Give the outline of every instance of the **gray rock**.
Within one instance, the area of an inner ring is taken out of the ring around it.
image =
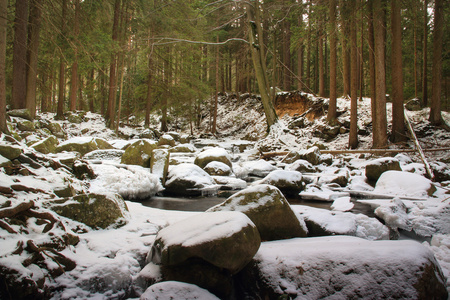
[[[286,196],[296,196],[303,190],[304,186],[302,175],[300,172],[296,171],[279,170],[275,170],[270,173],[264,178],[259,183],[272,185],[276,187]]]
[[[168,172],[169,164],[170,152],[164,149],[154,149],[152,152],[150,163],[150,172],[153,174],[157,175],[160,179],[162,184],[164,185]]]
[[[214,148],[210,148],[198,154],[194,162],[197,165],[201,168],[203,168],[209,163],[213,161],[216,161],[221,162],[227,165],[231,168],[232,166],[231,158],[227,151],[222,148],[216,147]]]
[[[183,163],[178,165],[177,165],[170,168],[165,185],[165,192],[166,194],[182,196],[199,196],[202,194],[202,190],[206,188],[211,188],[216,185],[212,177],[202,169],[196,165],[188,163]]]
[[[309,162],[305,160],[301,159],[299,159],[289,165],[287,165],[285,169],[289,171],[297,171],[303,173],[314,173],[317,171],[315,167]]]
[[[211,161],[213,162],[208,163],[204,168],[205,171],[212,176],[229,176],[233,173],[232,172],[231,168],[227,165],[221,162],[215,161]]]
[[[241,191],[228,198],[226,201],[207,210],[211,212],[218,211],[239,211],[245,213],[253,222],[259,230],[262,240],[271,240],[286,239],[296,237],[305,237],[306,233],[305,228],[303,228],[291,208],[289,204],[279,189],[273,186],[262,184],[263,185],[252,186]]]

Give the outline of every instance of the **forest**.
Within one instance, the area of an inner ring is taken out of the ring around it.
[[[439,112],[449,108],[450,73],[449,34],[449,3],[442,0],[367,0],[340,1],[336,0],[221,1],[103,0],[29,0],[12,1],[2,0],[0,4],[0,110],[0,129],[7,132],[5,109],[28,108],[33,116],[40,112],[55,112],[60,119],[66,111],[82,110],[101,113],[105,117],[108,127],[114,129],[132,117],[149,127],[151,112],[160,115],[159,128],[166,132],[172,119],[181,118],[191,127],[200,122],[202,107],[208,107],[214,117],[210,130],[216,132],[217,94],[227,92],[239,94],[248,92],[261,94],[268,126],[274,125],[278,117],[272,107],[275,91],[299,90],[331,99],[328,120],[331,125],[336,119],[336,98],[343,96],[352,101],[352,125],[348,147],[357,148],[356,122],[358,97],[372,97],[373,148],[381,148],[387,145],[388,135],[394,142],[404,140],[403,103],[412,98],[419,99],[422,107],[431,106],[430,121],[436,125],[444,124]],[[393,120],[386,119],[385,101],[393,101]],[[392,121],[392,132],[388,132],[388,124]]]

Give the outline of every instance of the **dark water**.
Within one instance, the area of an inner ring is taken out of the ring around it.
[[[200,212],[205,211],[210,208],[225,201],[225,197],[210,196],[204,197],[191,198],[159,196],[155,196],[141,202],[144,206],[167,210],[188,211],[196,211]],[[331,202],[313,200],[309,200],[290,198],[286,198],[291,205],[304,205],[312,207],[330,210]],[[360,213],[364,214],[370,217],[375,217],[373,210],[369,205],[354,201],[354,207],[350,212],[357,214]]]

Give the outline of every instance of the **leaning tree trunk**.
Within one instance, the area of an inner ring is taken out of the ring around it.
[[[267,130],[279,120],[275,110],[270,94],[270,88],[267,77],[265,57],[264,52],[263,38],[261,25],[259,17],[259,1],[253,1],[249,3],[247,12],[249,28],[249,38],[250,50],[257,81],[265,114],[267,125]]]

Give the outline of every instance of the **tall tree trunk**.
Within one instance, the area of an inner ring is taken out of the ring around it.
[[[319,96],[321,97],[325,97],[325,73],[324,52],[324,37],[325,33],[323,27],[324,27],[323,22],[323,17],[319,15],[319,30],[318,34],[319,34],[318,40],[319,64]],[[319,5],[322,6],[322,1],[319,1]]]
[[[430,113],[429,120],[431,124],[436,125],[441,125],[443,121],[441,114],[441,92],[442,70],[443,27],[444,26],[443,7],[443,0],[435,0],[434,18],[433,41],[433,50],[432,73],[432,92],[430,108]]]
[[[401,4],[400,0],[391,0],[391,19],[392,41],[391,60],[392,58],[392,134],[391,138],[393,142],[398,142],[406,140],[403,101],[403,82],[402,59],[402,48],[401,44],[402,42],[401,11]]]
[[[327,119],[328,123],[333,125],[336,123],[337,111],[337,87],[336,83],[337,79],[337,50],[336,27],[336,0],[329,0],[330,27],[330,96],[328,112]]]
[[[71,72],[71,80],[69,100],[69,111],[76,111],[77,102],[78,82],[78,57],[77,40],[79,33],[79,12],[80,0],[75,0],[75,10],[74,23],[74,27],[73,31],[75,39],[74,56],[74,61],[72,65]]]
[[[371,104],[372,124],[372,128],[377,128],[376,107],[376,86],[375,63],[375,56],[374,52],[375,46],[374,37],[373,14],[373,0],[369,0],[368,3],[368,36],[369,68],[370,86]]]
[[[57,110],[56,119],[60,120],[64,119],[64,113],[65,91],[65,63],[62,51],[60,48],[60,61],[59,76],[58,97]],[[65,39],[66,21],[67,4],[67,0],[63,0],[62,4],[61,25],[61,31],[60,38],[62,42]]]
[[[428,0],[424,0],[424,5],[423,9],[424,17],[424,23],[423,44],[423,64],[422,85],[422,104],[425,108],[428,104],[428,88],[427,81],[428,77],[427,72],[428,68],[427,67],[428,61],[427,63],[428,43],[428,10],[427,12],[428,6]]]
[[[283,86],[284,90],[290,90],[291,88],[291,62],[291,52],[290,54],[291,42],[290,44],[291,37],[290,24],[289,20],[285,19],[282,24],[283,32],[283,62],[284,66],[282,67],[283,73],[282,71],[283,77]]]
[[[356,12],[357,11],[353,10],[350,15],[351,20],[350,39],[351,47],[350,51],[351,55],[351,89],[350,93],[351,101],[350,122],[349,143],[349,148],[353,149],[357,148],[358,144],[357,127],[357,106],[358,76],[358,65],[357,58],[358,54],[357,49],[356,19]]]
[[[275,124],[278,120],[278,118],[270,95],[268,77],[267,79],[266,65],[264,51],[264,45],[262,44],[263,38],[262,30],[259,16],[260,12],[259,3],[258,1],[253,1],[248,5],[247,16],[248,14],[249,34],[249,38],[250,50],[255,71],[258,85],[266,118],[267,126],[267,130],[269,131],[271,126]]]
[[[299,43],[297,51],[297,88],[300,92],[303,88],[303,73],[304,57],[303,59],[304,53],[304,38],[300,36],[298,44]],[[302,31],[304,30],[303,21],[303,16],[301,11],[298,18],[298,25],[300,29],[298,30]]]
[[[31,115],[34,120],[36,113],[36,93],[37,71],[38,54],[39,42],[39,36],[41,21],[41,12],[42,0],[31,0],[30,5],[29,28],[28,42],[27,65],[26,95],[26,108],[29,109]]]
[[[168,104],[168,95],[170,79],[171,69],[170,71],[171,65],[169,61],[170,53],[170,48],[167,48],[166,53],[168,54],[163,63],[164,67],[163,81],[164,91],[162,94],[161,105],[161,128],[160,128],[162,132],[167,132],[168,130],[167,118]]]
[[[350,94],[351,84],[351,71],[350,50],[349,46],[350,28],[348,18],[342,18],[342,26],[343,30],[342,41],[342,47],[343,79],[343,96],[347,98]],[[341,13],[344,17],[350,15],[351,11],[349,1],[342,1]]]
[[[12,99],[11,99],[13,108],[26,108],[26,88],[27,56],[27,33],[28,11],[28,0],[17,0],[15,7],[14,33],[13,54],[13,63],[12,86]]]
[[[218,104],[219,84],[219,79],[220,81],[219,74],[219,63],[220,55],[219,48],[220,47],[216,46],[215,61],[215,94],[214,101],[213,114],[212,133],[215,134],[217,129],[217,114]],[[217,34],[216,40],[217,44],[219,41],[219,37]]]
[[[376,127],[373,127],[373,148],[384,148],[387,144],[387,128],[386,105],[386,100],[385,57],[385,24],[384,20],[385,16],[384,0],[374,0],[373,6],[374,10],[374,27],[375,57],[376,94],[376,116],[375,114],[376,122]]]
[[[153,59],[152,55],[154,50],[150,50],[152,51],[148,54],[148,67],[147,88],[146,106],[145,115],[145,127],[149,127],[150,125],[150,116],[152,100],[152,96],[153,78]]]
[[[114,129],[116,96],[116,92],[117,88],[116,89],[117,80],[116,78],[117,74],[116,70],[117,66],[117,59],[116,50],[113,50],[113,53],[111,54],[110,71],[109,82],[108,103],[106,115],[107,126],[111,129]],[[113,42],[116,42],[118,38],[119,22],[120,12],[120,8],[121,0],[115,0],[114,11],[113,23],[112,34],[112,38]]]
[[[8,133],[8,130],[6,120],[6,63],[7,27],[7,12],[8,0],[0,0],[0,132]]]

